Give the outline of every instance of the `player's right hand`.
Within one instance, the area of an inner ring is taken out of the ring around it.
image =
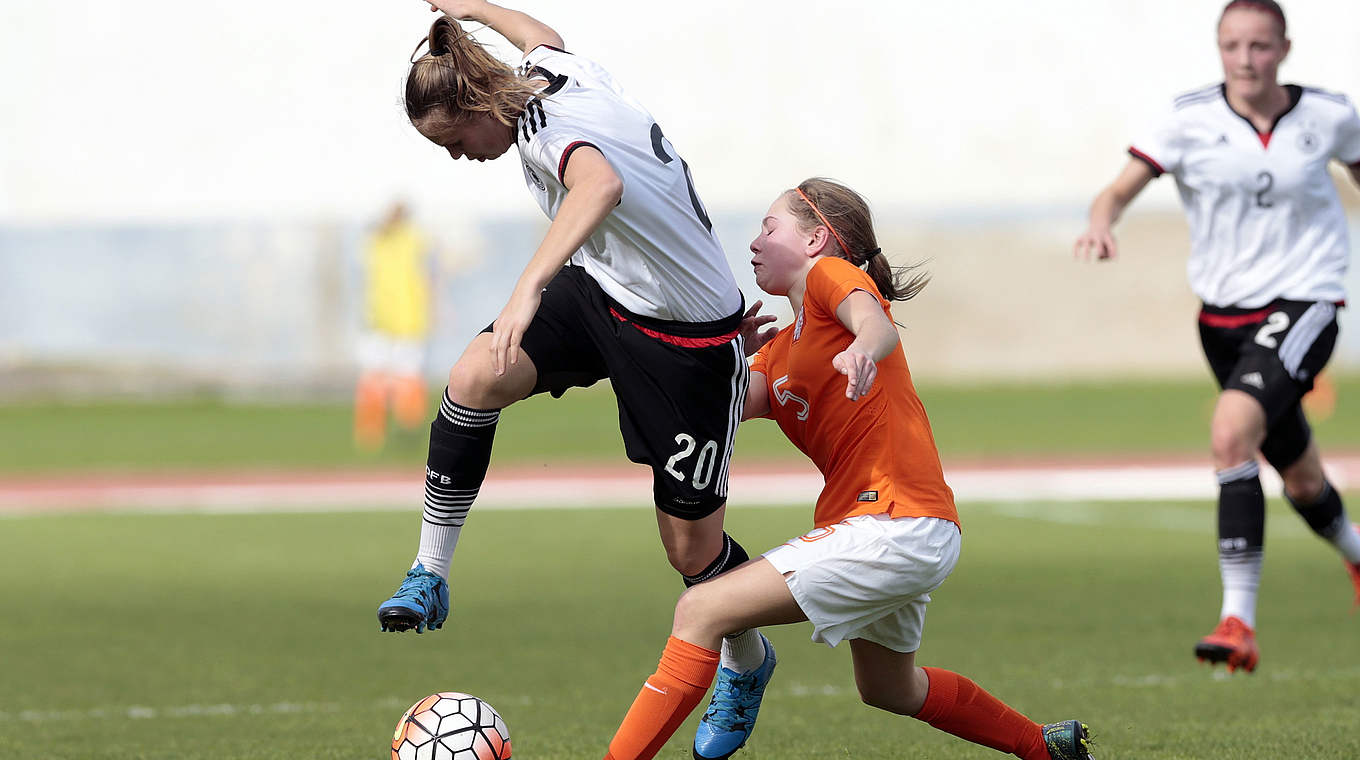
[[[1111,232],[1108,228],[1101,230],[1091,227],[1078,237],[1074,245],[1074,257],[1082,261],[1099,260],[1111,260],[1117,257],[1118,252],[1116,243]]]
[[[776,316],[758,314],[764,302],[758,299],[743,315],[739,329],[743,341],[745,353],[747,357],[754,355],[763,346],[775,337],[778,331],[777,327],[771,327],[761,330],[761,326],[777,320]]]
[[[493,323],[491,350],[494,373],[499,377],[504,375],[510,365],[518,363],[521,339],[531,323],[541,302],[541,289],[532,288],[526,293],[522,293],[517,289],[499,315]]]

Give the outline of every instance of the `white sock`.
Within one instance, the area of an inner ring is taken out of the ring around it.
[[[756,629],[748,629],[740,633],[724,637],[721,648],[720,666],[737,673],[750,672],[760,667],[764,660],[765,652],[763,638]]]
[[[422,521],[419,551],[415,560],[428,571],[438,575],[447,581],[450,569],[451,561],[461,530],[461,526],[433,524],[427,521]]]
[[[1257,594],[1263,559],[1262,552],[1239,553],[1230,557],[1220,556],[1220,570],[1223,588],[1222,605],[1220,619],[1230,616],[1235,616],[1254,629]]]
[[[1343,527],[1339,530],[1329,540],[1349,563],[1360,563],[1360,528],[1350,523],[1343,511],[1342,516]]]

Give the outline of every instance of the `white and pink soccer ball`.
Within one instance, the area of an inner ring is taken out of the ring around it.
[[[511,744],[508,729],[502,717],[486,702],[469,694],[454,692],[442,692],[425,697],[408,709],[396,726],[392,744],[391,760],[511,760]]]

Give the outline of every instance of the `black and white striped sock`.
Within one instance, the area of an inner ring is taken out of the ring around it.
[[[1223,596],[1220,618],[1234,615],[1254,629],[1257,594],[1263,561],[1265,502],[1259,478],[1259,466],[1254,459],[1237,466],[1217,472],[1220,489],[1218,509],[1219,559]]]
[[[447,579],[453,554],[463,525],[487,472],[500,410],[473,409],[456,404],[450,399],[446,389],[438,414],[432,424],[426,471],[425,496],[418,562],[427,570]]]
[[[1324,481],[1323,490],[1310,504],[1299,503],[1286,494],[1286,499],[1317,535],[1331,543],[1348,562],[1360,562],[1360,535],[1353,529],[1339,494],[1328,481]]]

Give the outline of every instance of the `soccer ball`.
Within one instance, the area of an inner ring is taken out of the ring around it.
[[[392,743],[391,760],[511,760],[511,745],[508,729],[502,717],[486,702],[469,694],[453,692],[441,692],[426,697],[409,708],[397,724]]]

